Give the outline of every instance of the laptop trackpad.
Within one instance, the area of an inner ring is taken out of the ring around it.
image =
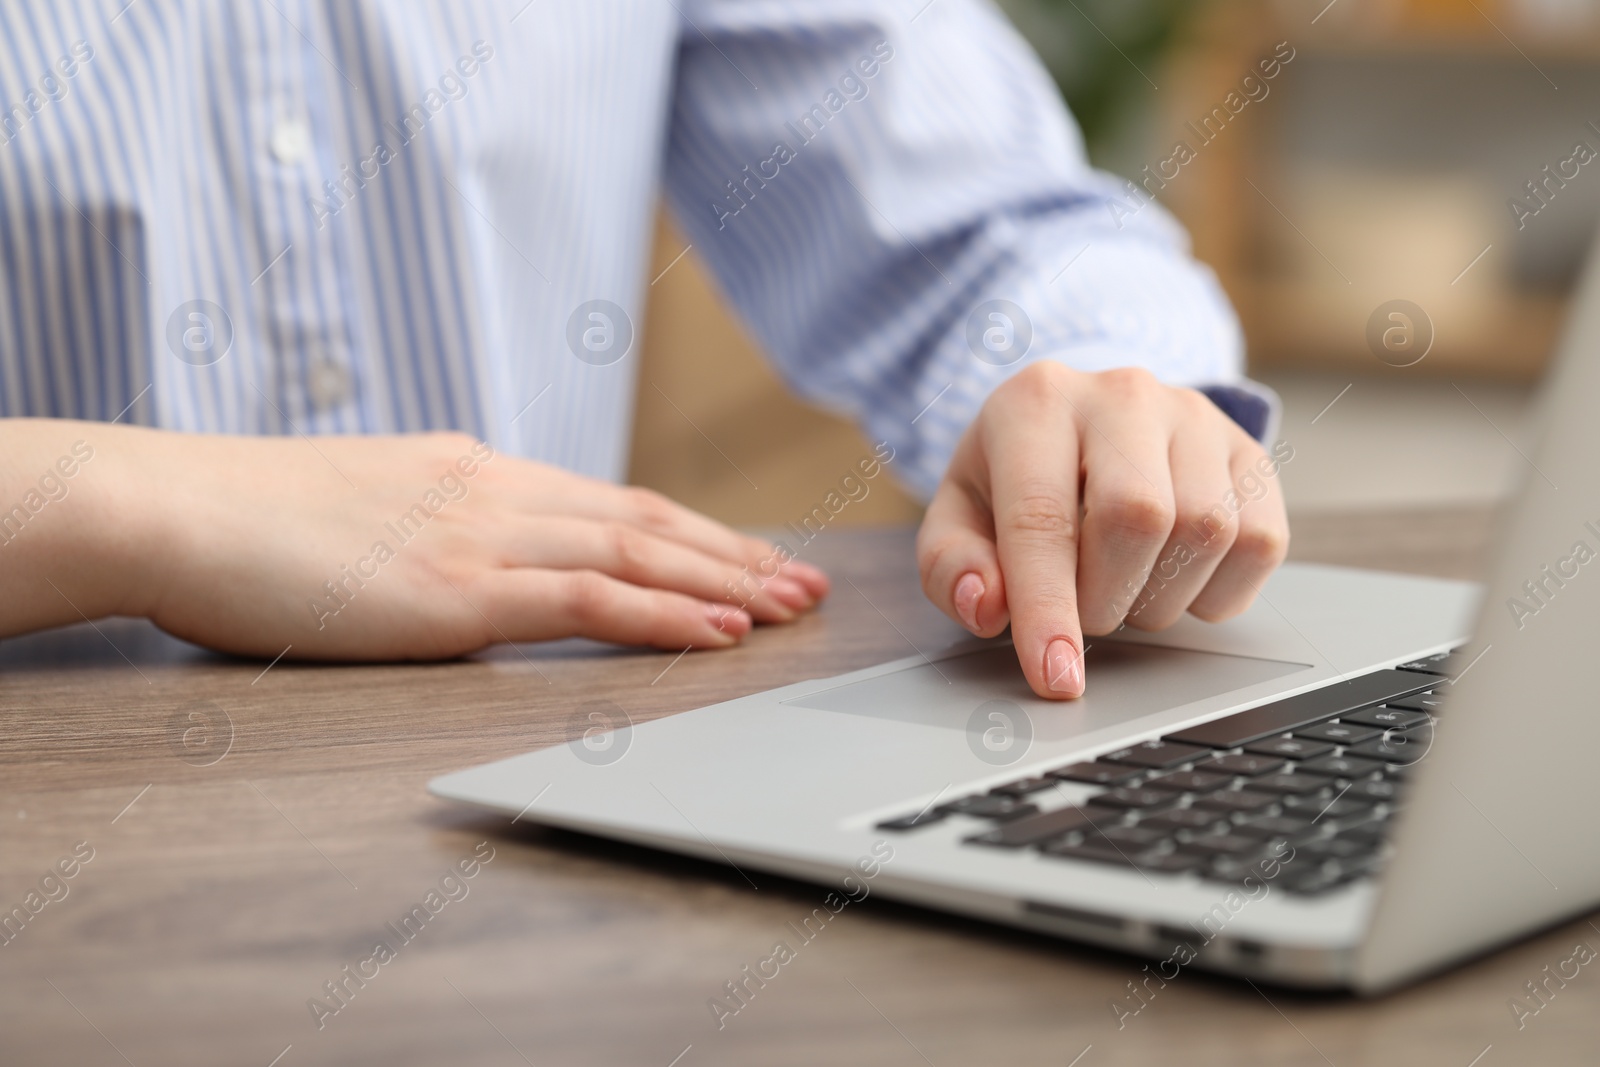
[[[1086,656],[1088,687],[1085,697],[1071,702],[1042,701],[1031,693],[1010,644],[984,649],[786,701],[790,705],[967,731],[975,710],[990,700],[1008,701],[1025,709],[1037,741],[1060,741],[1308,669],[1306,664],[1094,639]]]

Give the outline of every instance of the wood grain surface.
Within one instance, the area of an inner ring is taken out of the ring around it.
[[[1582,941],[1600,948],[1600,930],[1580,920],[1378,1002],[1302,995],[1186,971],[1120,1025],[1108,1004],[1142,974],[1143,961],[872,899],[851,905],[720,1030],[706,1003],[821,901],[822,889],[754,873],[755,889],[731,869],[491,818],[429,798],[423,784],[437,773],[576,737],[573,708],[604,696],[641,721],[733,696],[936,647],[958,635],[919,595],[906,529],[825,532],[810,555],[833,571],[837,590],[820,613],[788,628],[762,628],[741,649],[675,657],[582,644],[504,649],[457,663],[389,667],[273,665],[211,656],[133,622],[110,622],[0,643],[0,912],[37,907],[0,948],[0,1065],[516,1064],[687,1067],[709,1064],[1157,1065],[1591,1064],[1600,1041],[1594,976],[1584,970],[1519,1029],[1507,1002]],[[1483,553],[1489,516],[1461,514],[1308,517],[1296,524],[1296,556],[1447,574],[1470,574]],[[399,947],[362,986],[347,978],[381,938]],[[432,891],[435,908],[409,942],[390,930]],[[307,1002],[344,979],[345,1004],[319,1023]],[[478,859],[472,878],[444,876]]]

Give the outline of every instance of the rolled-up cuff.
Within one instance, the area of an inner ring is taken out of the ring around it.
[[[1248,378],[1227,384],[1203,385],[1196,387],[1248,434],[1263,445],[1269,445],[1276,441],[1280,427],[1282,407],[1281,400],[1273,389]]]

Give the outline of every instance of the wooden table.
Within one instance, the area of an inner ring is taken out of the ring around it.
[[[956,636],[918,594],[906,530],[827,532],[814,555],[842,581],[823,611],[793,627],[759,631],[741,649],[682,658],[573,643],[432,666],[324,667],[237,661],[202,653],[135,623],[102,623],[0,644],[0,907],[13,908],[81,841],[94,852],[0,951],[0,1064],[39,1064],[461,1064],[616,1065],[793,1064],[1288,1065],[1435,1064],[1466,1067],[1491,1043],[1481,1066],[1592,1062],[1600,1039],[1594,977],[1585,971],[1519,1033],[1506,1002],[1546,964],[1566,959],[1579,939],[1600,947],[1600,933],[1581,920],[1379,1002],[1302,995],[1186,972],[1121,1029],[1109,1007],[1143,961],[872,899],[852,907],[719,1031],[706,1002],[820,901],[821,889],[757,874],[755,890],[731,869],[534,828],[447,805],[424,794],[424,781],[441,772],[570,738],[569,709],[602,693],[640,721],[770,686],[860,667]],[[1297,524],[1297,556],[1470,574],[1487,535],[1484,514],[1316,517]],[[319,1030],[307,1001],[369,954],[389,922],[398,920],[483,842],[494,856],[362,987]]]

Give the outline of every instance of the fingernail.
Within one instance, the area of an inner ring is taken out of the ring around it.
[[[985,585],[980,575],[974,572],[970,572],[963,575],[958,581],[955,587],[953,597],[955,608],[961,620],[968,629],[976,632],[979,628],[977,617],[978,604],[985,592]]]
[[[814,604],[815,600],[807,590],[797,582],[789,578],[779,576],[764,582],[764,589],[781,604],[797,611],[807,609]]]
[[[1074,697],[1082,694],[1085,688],[1082,659],[1068,640],[1058,638],[1051,641],[1047,647],[1044,664],[1046,685],[1051,691]]]
[[[792,559],[783,565],[782,570],[797,579],[815,588],[825,588],[828,584],[827,575],[821,569],[806,563]]]
[[[753,627],[753,619],[747,612],[723,605],[709,603],[705,605],[706,618],[720,632],[726,635],[730,641],[736,640],[747,634]]]

